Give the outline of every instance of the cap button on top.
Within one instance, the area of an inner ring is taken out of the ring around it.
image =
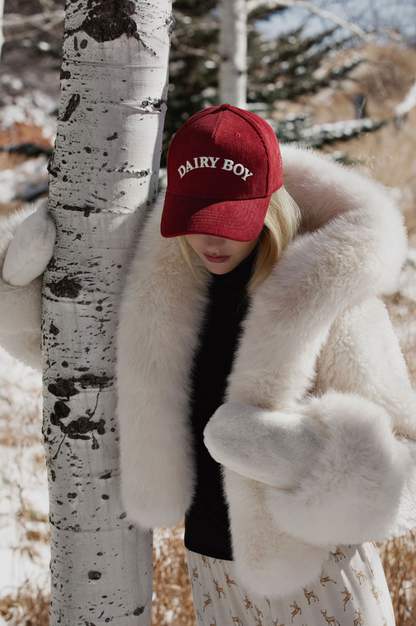
[[[220,109],[225,110],[227,110],[231,109],[232,104],[231,106],[229,103],[225,103],[220,106]]]

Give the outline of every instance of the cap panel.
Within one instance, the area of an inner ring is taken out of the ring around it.
[[[168,157],[168,185],[171,192],[182,195],[203,198],[244,199],[267,196],[269,184],[268,177],[267,154],[264,144],[256,130],[248,123],[229,111],[221,111],[219,116],[207,116],[188,126],[185,133],[182,133],[180,140],[171,145]]]
[[[221,201],[216,202],[208,199],[185,198],[166,192],[165,202],[169,204],[170,210],[162,212],[161,233],[163,237],[172,237],[190,234],[205,234],[240,241],[250,241],[256,238],[261,232],[269,203],[269,198],[232,201],[225,202]]]

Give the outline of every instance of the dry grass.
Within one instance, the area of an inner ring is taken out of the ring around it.
[[[41,589],[34,587],[28,582],[19,589],[17,594],[13,596],[10,595],[0,599],[0,616],[12,626],[49,626],[49,596]]]
[[[154,549],[154,576],[152,618],[152,626],[196,626],[193,608],[192,593],[188,573],[185,550],[183,542],[183,525],[167,530],[162,530],[155,534]]]
[[[415,549],[416,533],[412,532],[405,536],[384,543],[380,548],[382,562],[388,583],[393,605],[397,626],[414,626],[416,621],[415,606],[416,608],[416,553]]]

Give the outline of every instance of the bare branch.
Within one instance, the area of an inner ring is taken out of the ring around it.
[[[40,25],[45,22],[52,21],[56,24],[64,20],[65,14],[65,10],[56,10],[54,11],[47,11],[24,17],[18,14],[8,14],[2,19],[0,19],[0,28],[12,28],[33,25]]]
[[[341,27],[349,29],[365,41],[370,41],[373,37],[357,25],[352,22],[349,22],[339,17],[328,11],[318,8],[308,0],[247,0],[247,12],[249,13],[261,7],[266,10],[268,9],[272,10],[281,7],[292,7],[303,8],[320,17],[328,20],[336,24]]]

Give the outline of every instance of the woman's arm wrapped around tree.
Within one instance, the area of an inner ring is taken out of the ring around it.
[[[52,256],[56,233],[54,223],[47,211],[46,200],[38,205],[22,209],[0,219],[0,345],[13,356],[36,369],[41,369],[41,301],[42,281],[41,276]]]

